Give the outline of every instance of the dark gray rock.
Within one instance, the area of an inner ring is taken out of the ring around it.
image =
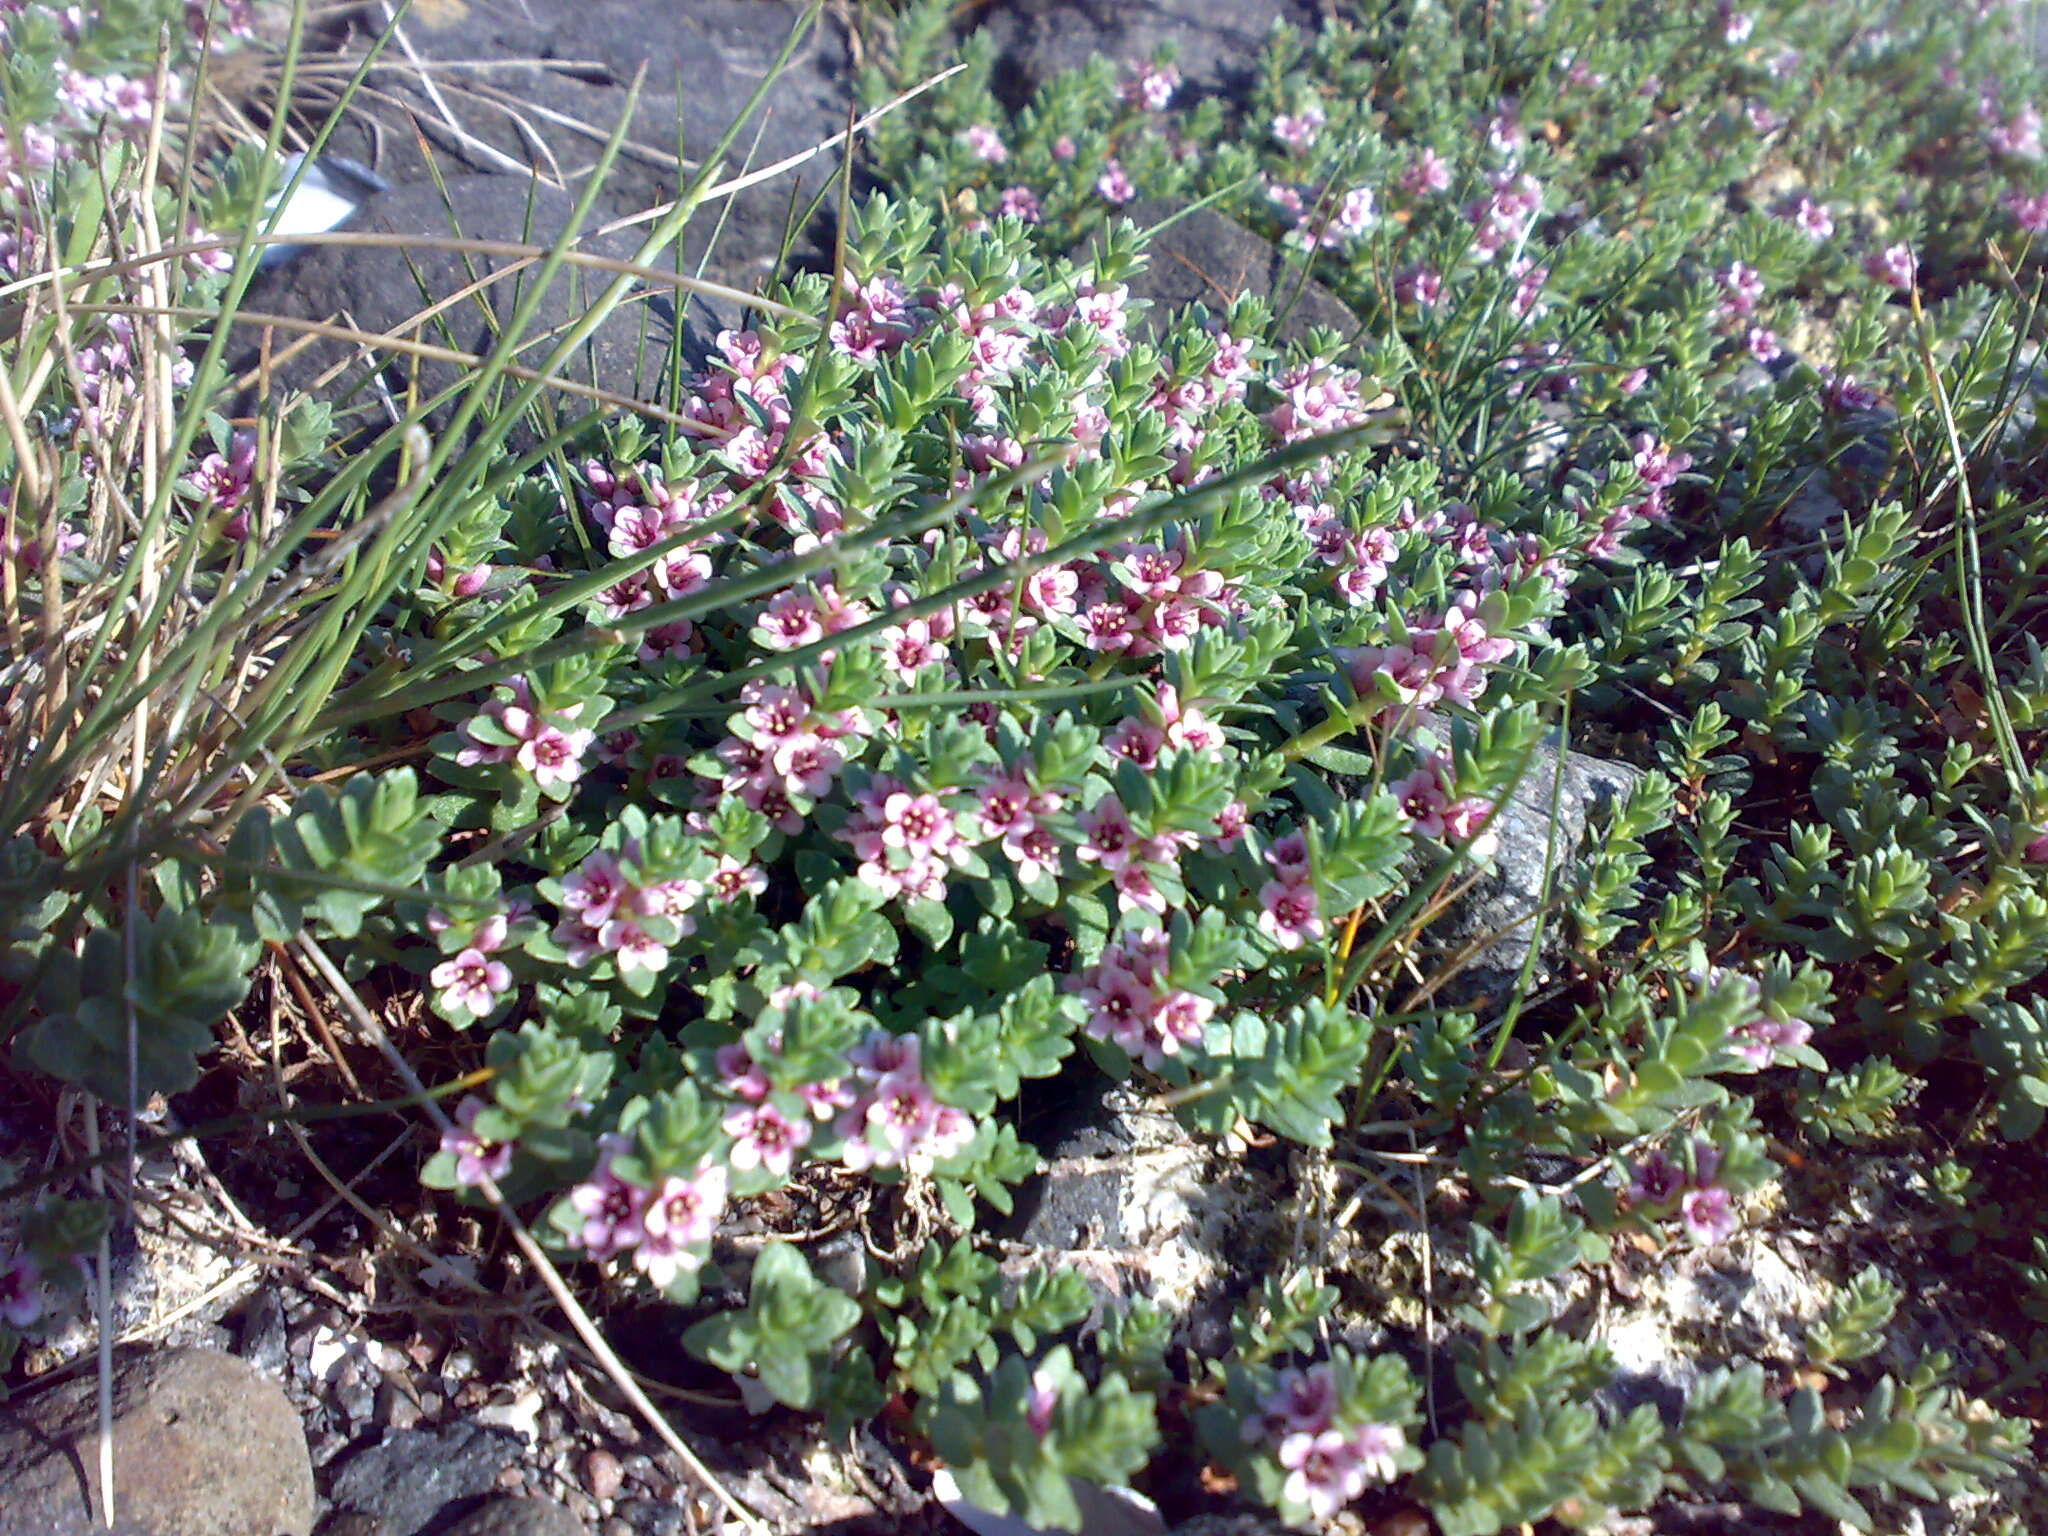
[[[624,1500],[615,1506],[615,1515],[640,1536],[681,1536],[685,1528],[685,1512],[673,1501],[641,1498]]]
[[[329,1491],[335,1507],[382,1519],[397,1536],[410,1536],[441,1517],[448,1506],[496,1492],[499,1474],[521,1454],[521,1442],[516,1435],[466,1422],[457,1422],[431,1429],[387,1432],[380,1442],[352,1455],[340,1468]]]
[[[394,334],[480,356],[487,353],[534,280],[537,263],[516,274],[507,271],[519,258],[459,252],[424,244],[385,248],[317,246],[251,284],[246,309],[322,321],[339,315],[363,334]],[[423,184],[399,185],[369,198],[351,222],[352,230],[407,236],[424,242],[453,236],[548,246],[566,230],[575,204],[567,195],[533,180],[473,174],[451,177],[443,189]],[[648,286],[646,298],[625,301],[558,371],[562,378],[641,399],[658,394],[681,297],[685,354],[695,355],[716,331],[737,322],[734,310],[701,297]],[[546,291],[525,336],[542,339],[580,318],[615,274],[565,264]],[[423,399],[454,383],[458,366],[387,349],[378,355],[386,383],[401,402],[414,381]],[[337,364],[347,370],[357,350],[353,344],[323,339],[275,372],[277,381],[298,389]],[[624,231],[582,239],[575,249],[621,261],[635,255],[640,237]],[[419,325],[411,323],[420,312],[498,272],[507,272]],[[553,339],[534,340],[517,358],[523,366],[539,367],[553,349]],[[337,384],[339,394],[361,393],[368,379],[359,367]],[[568,418],[590,408],[586,397],[562,396],[557,407]],[[272,336],[273,353],[297,338],[296,333]]]
[[[109,1234],[109,1256],[111,1315],[117,1332],[124,1332],[147,1323],[153,1314],[160,1287],[155,1261],[143,1245],[133,1223],[116,1221]],[[67,1310],[58,1326],[53,1327],[43,1342],[54,1358],[67,1363],[87,1356],[97,1348],[97,1316],[87,1296],[83,1303]],[[194,1339],[180,1338],[177,1343],[193,1343]]]
[[[725,176],[775,163],[810,148],[843,129],[853,84],[847,40],[829,13],[805,37],[755,113],[745,116],[748,98],[761,85],[808,7],[794,0],[431,0],[415,6],[402,26],[405,40],[429,64],[439,103],[423,87],[421,74],[398,48],[387,48],[373,82],[399,104],[355,125],[335,146],[398,182],[426,179],[412,123],[429,136],[445,168],[500,173],[523,167],[578,190],[629,106],[628,88],[644,64],[647,70],[622,150],[606,186],[610,201],[639,209],[672,197],[691,167],[709,155],[735,121],[742,128],[725,160]],[[799,213],[832,182],[839,156],[831,151],[733,201],[718,240],[720,265],[750,285],[768,272],[780,252],[792,195]],[[358,22],[352,49],[366,46],[381,18],[368,6]],[[700,218],[706,232],[723,211],[712,205]]]
[[[1479,941],[1479,947],[1459,962],[1459,970],[1432,994],[1433,1005],[1469,1008],[1504,1002],[1529,953],[1537,912],[1543,906],[1547,864],[1552,895],[1567,887],[1581,861],[1587,831],[1595,816],[1626,800],[1644,774],[1636,767],[1567,748],[1555,732],[1535,748],[1518,785],[1489,825],[1499,844],[1490,864],[1477,867],[1478,880],[1428,926],[1423,941],[1439,960],[1447,960]],[[1548,979],[1543,963],[1561,952],[1562,927],[1554,908],[1543,921],[1544,947],[1530,978],[1534,984]],[[1288,701],[1314,719],[1320,714],[1318,698],[1328,678],[1310,678],[1288,687]],[[1325,771],[1322,776],[1338,796],[1362,795],[1369,788],[1366,778]],[[1443,742],[1450,740],[1452,721],[1435,711],[1424,711],[1414,724]],[[1403,875],[1410,880],[1427,875],[1433,864],[1412,857]],[[1469,863],[1454,881],[1470,879],[1476,870]]]
[[[1148,247],[1147,267],[1129,283],[1132,298],[1151,302],[1139,328],[1147,337],[1156,337],[1187,304],[1200,303],[1218,314],[1243,294],[1265,299],[1277,318],[1272,338],[1284,342],[1301,341],[1312,327],[1328,327],[1350,337],[1360,329],[1360,321],[1336,295],[1312,277],[1302,282],[1302,254],[1283,250],[1213,208],[1198,209],[1165,224],[1188,205],[1162,198],[1134,202],[1122,211],[1141,230],[1156,229]]]
[[[353,1510],[335,1510],[317,1527],[316,1536],[410,1536],[410,1533],[400,1532],[392,1524],[381,1517]]]
[[[1247,82],[1264,41],[1277,21],[1309,31],[1318,23],[1314,0],[1010,0],[985,7],[982,28],[997,45],[996,92],[1014,109],[1053,76],[1102,56],[1127,66],[1151,61],[1163,44],[1172,43],[1184,82],[1182,100],[1202,94],[1235,94]]]
[[[135,1356],[121,1363],[115,1380],[113,1434],[115,1511],[121,1529],[143,1536],[303,1536],[312,1529],[316,1493],[303,1434],[291,1404],[279,1387],[233,1356],[203,1349],[177,1349]],[[98,1520],[97,1381],[87,1373],[0,1409],[0,1536],[80,1536],[105,1529]]]
[[[235,1352],[255,1368],[274,1378],[282,1378],[288,1369],[287,1330],[284,1306],[277,1290],[267,1285],[256,1290],[234,1317]]]
[[[549,1499],[505,1497],[490,1500],[449,1528],[445,1536],[584,1536],[584,1524],[562,1504]]]
[[[1139,1153],[1176,1147],[1185,1149],[1188,1138],[1171,1116],[1145,1107],[1136,1091],[1119,1086],[1081,1103],[1052,1128],[1045,1147],[1046,1171],[1025,1188],[1011,1224],[1014,1239],[1041,1249],[1060,1251],[1129,1250],[1158,1235],[1143,1213],[1135,1181]]]
[[[1561,747],[1555,740],[1538,745],[1518,786],[1489,824],[1499,841],[1490,869],[1426,932],[1429,943],[1445,955],[1456,954],[1477,940],[1485,943],[1436,998],[1466,1007],[1483,1001],[1503,1002],[1530,952],[1536,916],[1544,901],[1546,864],[1552,893],[1566,885],[1577,863],[1590,821],[1600,811],[1627,798],[1643,774],[1638,768]],[[1557,952],[1560,925],[1554,913],[1544,920],[1546,941],[1531,980],[1545,979],[1541,961]]]
[[[1168,1536],[1296,1536],[1298,1528],[1286,1524],[1275,1515],[1256,1511],[1199,1514],[1172,1527]]]
[[[1087,1282],[1103,1313],[1120,1309],[1135,1295],[1146,1295],[1176,1316],[1179,1338],[1198,1355],[1226,1350],[1233,1291],[1249,1265],[1261,1263],[1271,1238],[1272,1194],[1258,1172],[1241,1160],[1218,1159],[1169,1112],[1147,1103],[1145,1093],[1130,1085],[1103,1086],[1090,1067],[1078,1066],[1055,1083],[1071,1084],[1074,1097],[1061,1111],[1026,1133],[1046,1150],[1044,1170],[1020,1188],[1015,1212],[1000,1232],[1033,1250],[1005,1264],[1005,1277],[1014,1282],[1048,1266],[1074,1270]]]

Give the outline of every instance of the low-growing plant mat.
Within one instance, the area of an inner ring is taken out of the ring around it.
[[[829,226],[695,356],[676,339],[644,405],[566,366],[637,288],[692,289],[677,240],[751,177],[738,125],[643,219],[603,211],[637,108],[610,127],[558,241],[470,249],[527,277],[484,348],[320,333],[452,367],[437,395],[388,370],[341,399],[294,400],[271,359],[229,378],[285,114],[199,179],[134,76],[158,44],[14,21],[71,156],[23,152],[7,371],[5,1034],[29,1110],[14,1131],[0,1316],[18,1384],[198,1316],[268,1268],[292,1291],[330,1496],[353,1498],[394,1433],[375,1386],[410,1396],[412,1429],[532,1431],[526,1487],[576,1474],[587,1519],[917,1529],[938,1471],[977,1509],[1068,1530],[1126,1486],[1176,1522],[1256,1508],[1310,1530],[2020,1530],[2037,1519],[2048,1260],[2035,1210],[2048,1082],[2048,698],[2039,82],[2005,7],[1350,4],[1196,91],[1100,17],[1096,61],[999,103],[1001,29],[922,1],[866,12]],[[145,1320],[115,1318],[114,1255],[128,1226],[197,1233],[240,1266]],[[599,223],[642,242],[594,271],[603,295],[529,342],[545,293]],[[1149,309],[1148,242],[1209,282],[1198,303]],[[291,99],[304,15],[279,50],[274,101]]]

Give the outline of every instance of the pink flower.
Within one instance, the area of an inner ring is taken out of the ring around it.
[[[1111,873],[1121,868],[1133,857],[1136,835],[1126,810],[1115,795],[1106,795],[1080,816],[1079,825],[1083,840],[1077,854],[1082,861],[1099,863]]]
[[[1805,1045],[1812,1037],[1812,1026],[1801,1019],[1779,1020],[1765,1015],[1738,1027],[1730,1043],[1733,1049],[1754,1067],[1764,1069],[1776,1061],[1779,1052]]]
[[[1345,234],[1355,236],[1361,234],[1373,223],[1375,216],[1375,196],[1369,188],[1359,187],[1350,190],[1344,195],[1332,220],[1333,227]]]
[[[1156,765],[1159,755],[1167,745],[1167,733],[1163,728],[1138,716],[1130,716],[1119,722],[1104,739],[1104,747],[1113,756],[1129,760],[1141,768],[1149,770]]]
[[[1815,241],[1824,240],[1833,234],[1835,227],[1832,211],[1824,204],[1815,203],[1810,197],[1801,196],[1789,216],[1795,227]]]
[[[913,618],[883,637],[884,659],[899,679],[907,683],[914,681],[919,673],[929,667],[943,666],[948,658],[947,647],[934,639],[931,621]]]
[[[914,1067],[888,1074],[875,1084],[863,1115],[868,1126],[880,1134],[883,1146],[877,1150],[868,1139],[850,1138],[848,1144],[848,1166],[857,1166],[861,1156],[886,1165],[897,1165],[927,1173],[934,1162],[955,1154],[973,1135],[971,1121],[957,1110],[939,1102]]]
[[[41,1269],[27,1254],[17,1254],[5,1265],[0,1267],[0,1322],[16,1330],[26,1329],[38,1321],[44,1310]]]
[[[1093,971],[1080,978],[1079,997],[1090,1013],[1085,1029],[1091,1037],[1114,1044],[1131,1055],[1138,1055],[1154,1005],[1153,992],[1135,974],[1106,955]]]
[[[2024,846],[2023,856],[2027,861],[2039,863],[2048,863],[2048,830],[2043,830]]]
[[[1262,910],[1257,924],[1281,949],[1290,951],[1300,948],[1307,940],[1320,937],[1326,929],[1318,910],[1318,896],[1311,884],[1288,884],[1271,880],[1258,892]]]
[[[1419,197],[1447,189],[1450,184],[1450,164],[1432,149],[1424,148],[1401,174],[1400,185],[1410,195]]]
[[[1444,278],[1436,270],[1426,265],[1418,263],[1405,267],[1396,275],[1394,293],[1398,302],[1426,309],[1435,307],[1441,300]]]
[[[1002,846],[1006,855],[1015,863],[1018,879],[1029,883],[1042,875],[1058,875],[1061,844],[1051,831],[1041,826],[1033,826],[1029,830],[1013,829],[1004,835]]]
[[[780,651],[795,649],[823,638],[824,631],[818,620],[817,604],[813,595],[799,588],[790,588],[774,597],[755,624],[750,637],[763,648]]]
[[[1001,837],[1021,825],[1032,824],[1035,819],[1029,808],[1035,796],[1029,784],[1017,773],[990,776],[978,792],[977,825],[983,838]]]
[[[1001,164],[1009,158],[1007,146],[994,128],[985,124],[976,124],[963,131],[959,136],[975,157],[992,164]]]
[[[1769,363],[1783,355],[1783,349],[1775,332],[1762,326],[1751,326],[1745,334],[1745,345],[1752,358],[1761,363]]]
[[[1261,1402],[1261,1415],[1246,1426],[1248,1435],[1255,1429],[1259,1438],[1282,1438],[1298,1434],[1318,1435],[1330,1427],[1339,1406],[1334,1376],[1328,1364],[1318,1364],[1303,1368],[1290,1368],[1280,1371],[1273,1391]]]
[[[1653,490],[1662,490],[1674,485],[1682,474],[1691,468],[1694,461],[1690,454],[1675,450],[1669,444],[1645,432],[1633,438],[1633,463],[1644,483]]]
[[[1055,1384],[1045,1371],[1034,1371],[1025,1406],[1025,1422],[1041,1440],[1051,1429],[1060,1400],[1060,1395]]]
[[[884,847],[903,850],[915,856],[935,856],[947,852],[958,839],[952,814],[936,796],[928,793],[914,795],[900,791],[888,796],[881,807],[881,839]]]
[[[1874,410],[1881,402],[1881,397],[1877,391],[1862,383],[1854,374],[1834,373],[1826,377],[1823,388],[1823,402],[1829,409],[1842,412],[1856,412]]]
[[[454,1117],[455,1127],[442,1133],[439,1150],[456,1156],[456,1180],[460,1187],[478,1187],[487,1180],[494,1182],[504,1177],[511,1165],[514,1149],[511,1143],[495,1143],[481,1137],[474,1130],[475,1119],[488,1105],[477,1095],[465,1095]]]
[[[1511,313],[1518,319],[1525,318],[1533,312],[1538,314],[1549,306],[1540,303],[1543,286],[1547,281],[1550,270],[1547,266],[1537,265],[1524,259],[1509,269],[1518,276],[1518,282],[1510,303]]]
[[[1139,1054],[1146,1067],[1157,1070],[1164,1058],[1179,1054],[1181,1046],[1200,1045],[1216,1006],[1212,999],[1182,989],[1169,992],[1157,1003],[1145,1043]]]
[[[1437,764],[1431,763],[1415,770],[1389,787],[1416,835],[1432,838],[1443,837],[1445,829],[1444,814],[1450,803]]]
[[[1687,1186],[1686,1172],[1661,1149],[1654,1149],[1634,1168],[1629,1189],[1630,1199],[1636,1203],[1651,1206],[1662,1206],[1677,1198]]]
[[[1164,111],[1180,81],[1179,71],[1170,65],[1149,64],[1136,67],[1123,89],[1124,99],[1149,111]]]
[[[722,1122],[724,1130],[735,1139],[731,1157],[732,1167],[744,1171],[759,1167],[777,1177],[788,1177],[796,1151],[810,1141],[813,1129],[807,1120],[789,1120],[770,1103],[764,1102],[753,1106],[737,1108],[729,1113]]]
[[[625,874],[614,855],[604,850],[597,850],[586,856],[575,872],[563,878],[561,905],[576,916],[586,925],[594,929],[606,922],[628,890]]]
[[[1014,185],[1003,190],[999,197],[998,211],[1001,215],[1017,217],[1023,224],[1034,225],[1042,223],[1044,215],[1040,199],[1033,189],[1024,185]]]
[[[728,1184],[726,1169],[715,1164],[701,1165],[689,1180],[670,1175],[648,1201],[642,1218],[641,1235],[634,1254],[634,1265],[659,1289],[666,1289],[683,1273],[695,1271],[703,1263],[702,1247],[710,1241],[725,1206]]]
[[[1220,851],[1227,851],[1243,838],[1248,827],[1249,811],[1242,800],[1233,800],[1214,819],[1216,830],[1209,841]]]
[[[1147,911],[1162,917],[1168,909],[1168,898],[1155,882],[1151,866],[1147,861],[1134,860],[1113,871],[1112,886],[1116,893],[1120,912]]]
[[[714,1062],[723,1089],[736,1097],[751,1103],[757,1103],[765,1099],[772,1089],[772,1084],[761,1066],[755,1062],[743,1043],[733,1042],[718,1047],[714,1054]]]
[[[1313,144],[1326,120],[1326,113],[1319,104],[1311,103],[1298,114],[1283,114],[1275,117],[1272,123],[1272,132],[1281,143],[1294,150],[1305,150]]]
[[[1985,132],[1986,143],[1995,153],[2025,160],[2040,160],[2043,152],[2042,134],[2043,120],[2040,113],[2030,105],[2023,108],[2009,120],[2000,122]]]
[[[671,958],[669,948],[641,925],[630,920],[616,918],[601,927],[596,935],[599,947],[613,956],[621,977],[636,969],[656,976],[668,967]]]
[[[1096,188],[1099,194],[1110,203],[1119,205],[1130,202],[1136,195],[1134,186],[1118,159],[1111,157],[1105,163],[1105,167],[1097,179]]]
[[[1717,275],[1716,280],[1722,292],[1724,315],[1747,316],[1753,313],[1765,290],[1764,280],[1756,269],[1738,261]]]
[[[585,729],[564,730],[528,710],[513,705],[504,710],[499,719],[506,730],[520,739],[512,758],[544,790],[554,786],[570,786],[582,776],[584,755],[595,738],[595,732]]]
[[[2010,212],[2021,230],[2031,233],[2048,232],[2048,193],[2029,195],[2014,189],[2002,199],[2003,206]]]
[[[1680,1201],[1681,1220],[1689,1236],[1700,1245],[1711,1245],[1725,1241],[1734,1234],[1738,1225],[1730,1192],[1717,1184],[1687,1191]]]
[[[1177,689],[1170,685],[1162,685],[1159,692],[1158,705],[1167,744],[1177,749],[1205,754],[1213,758],[1220,758],[1226,742],[1222,729],[1194,704],[1181,702]]]
[[[641,1223],[649,1192],[613,1174],[610,1164],[618,1154],[628,1151],[633,1143],[623,1136],[608,1134],[599,1137],[600,1159],[590,1179],[571,1190],[568,1199],[571,1207],[584,1221],[574,1240],[590,1258],[600,1262],[637,1245],[645,1234]]]
[[[728,1180],[725,1168],[713,1163],[702,1164],[689,1179],[668,1175],[648,1201],[642,1224],[648,1235],[689,1246],[710,1242],[726,1202]]]
[[[721,904],[729,904],[743,896],[757,896],[766,890],[768,883],[767,874],[757,865],[743,862],[728,855],[722,855],[709,880],[708,895]]]
[[[1910,291],[1915,284],[1916,262],[1910,246],[1900,243],[1865,258],[1864,265],[1866,272],[1875,279],[1899,291]]]
[[[1283,1486],[1283,1497],[1292,1502],[1306,1506],[1315,1518],[1326,1521],[1363,1492],[1367,1483],[1367,1473],[1352,1439],[1334,1428],[1317,1434],[1299,1433],[1286,1437],[1279,1446],[1278,1460],[1290,1472]]]
[[[1444,834],[1447,841],[1458,844],[1468,844],[1472,858],[1482,860],[1490,857],[1498,847],[1498,837],[1486,830],[1496,809],[1494,802],[1478,797],[1465,797],[1454,802],[1443,812]]]
[[[185,481],[186,487],[209,502],[218,511],[233,513],[241,509],[254,484],[257,450],[255,433],[236,432],[231,442],[229,454],[208,453]]]
[[[445,1012],[466,1012],[482,1020],[493,1012],[512,984],[511,972],[505,964],[489,957],[481,949],[471,947],[444,961],[430,972],[429,983],[442,991],[438,1003]]]
[[[1397,1456],[1406,1446],[1405,1434],[1398,1426],[1379,1423],[1366,1423],[1353,1432],[1352,1445],[1365,1475],[1369,1480],[1390,1481],[1398,1474]]]

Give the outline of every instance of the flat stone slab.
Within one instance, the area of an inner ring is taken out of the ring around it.
[[[1125,66],[1150,62],[1164,44],[1173,44],[1186,93],[1232,94],[1249,79],[1260,49],[1276,22],[1313,31],[1319,16],[1314,0],[1005,0],[986,6],[981,29],[994,40],[998,51],[996,92],[1014,108],[1053,76],[1103,56]]]
[[[1330,290],[1312,277],[1301,280],[1302,253],[1284,250],[1211,207],[1186,211],[1188,204],[1166,199],[1146,199],[1130,204],[1120,212],[1142,230],[1158,228],[1149,245],[1147,268],[1130,282],[1131,297],[1147,300],[1152,306],[1139,326],[1150,337],[1156,337],[1187,304],[1199,303],[1218,314],[1243,294],[1266,300],[1276,316],[1273,339],[1283,342],[1301,341],[1314,327],[1328,327],[1350,338],[1361,328],[1357,316]]]
[[[116,1527],[135,1536],[309,1536],[315,1514],[315,1488],[305,1440],[296,1412],[280,1386],[239,1359],[212,1349],[174,1349],[132,1357],[119,1366],[115,1380],[112,1439]],[[0,1536],[79,1536],[101,1532],[96,1378],[86,1372],[0,1409]]]

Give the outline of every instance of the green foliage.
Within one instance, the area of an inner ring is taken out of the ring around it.
[[[862,1314],[858,1302],[815,1279],[801,1252],[789,1244],[777,1242],[766,1245],[755,1260],[747,1308],[718,1314],[695,1323],[682,1337],[686,1348],[723,1370],[752,1374],[775,1400],[799,1409],[814,1406],[834,1344],[855,1326]]]
[[[1311,1000],[1274,1019],[1241,1012],[1231,1021],[1227,1037],[1217,1036],[1210,1049],[1228,1074],[1219,1090],[1193,1102],[1183,1114],[1191,1123],[1213,1130],[1224,1130],[1239,1114],[1307,1146],[1329,1146],[1332,1123],[1343,1115],[1338,1095],[1355,1083],[1374,1035],[1372,1022],[1350,1010]]]
[[[1081,1516],[1069,1486],[1070,1478],[1108,1484],[1125,1482],[1150,1455],[1160,1440],[1151,1397],[1135,1392],[1119,1373],[1108,1372],[1090,1389],[1065,1346],[1050,1351],[1035,1365],[1019,1356],[1006,1356],[984,1381],[960,1373],[952,1377],[922,1417],[922,1428],[953,1470],[966,1497],[985,1508],[1010,1511],[1033,1526],[1079,1531]]]
[[[1801,1076],[1801,1096],[1794,1111],[1811,1134],[1850,1144],[1865,1142],[1882,1135],[1893,1124],[1896,1110],[1911,1096],[1912,1080],[1889,1059],[1873,1057],[1825,1078],[1813,1073]]]
[[[1558,1275],[1601,1250],[1602,1243],[1556,1199],[1523,1192],[1512,1205],[1505,1237],[1495,1235],[1489,1228],[1475,1225],[1470,1230],[1474,1274],[1482,1301],[1461,1313],[1465,1321],[1491,1335],[1526,1333],[1548,1319],[1551,1309],[1545,1298],[1532,1294],[1525,1288]]]
[[[60,953],[44,980],[41,995],[43,1016],[23,1041],[30,1062],[50,1075],[84,1087],[115,1104],[185,1089],[198,1079],[198,1057],[211,1046],[215,1025],[245,997],[258,946],[231,927],[212,924],[196,908],[155,916],[139,911],[121,926],[93,929],[76,961]]]
[[[2048,778],[2039,348],[2038,174],[2017,111],[2039,88],[1996,21],[1910,0],[1895,17],[1803,0],[1743,16],[1599,4],[1360,4],[1264,41],[1242,103],[1098,59],[1009,108],[987,32],[946,70],[958,6],[905,0],[863,30],[873,195],[848,199],[840,274],[795,273],[662,406],[706,431],[493,409],[443,445],[404,429],[330,456],[331,405],[238,429],[209,377],[178,398],[181,465],[126,466],[128,390],[113,316],[146,292],[95,260],[179,219],[252,220],[269,167],[240,150],[190,213],[142,181],[142,139],[117,121],[54,116],[73,69],[147,79],[175,0],[118,0],[63,24],[41,3],[8,18],[9,128],[63,127],[47,175],[21,150],[22,262],[71,272],[62,319],[26,286],[7,348],[9,711],[0,872],[0,1032],[24,1064],[114,1101],[186,1088],[266,944],[319,936],[368,1001],[429,1032],[459,1123],[421,1178],[466,1198],[479,1165],[609,1283],[691,1302],[718,1227],[765,1231],[746,1305],[697,1320],[688,1347],[839,1431],[900,1407],[975,1500],[1045,1525],[1077,1520],[1072,1484],[1182,1475],[1184,1422],[1249,1498],[1319,1521],[1362,1494],[1428,1504],[1446,1536],[1548,1522],[1591,1531],[1667,1497],[1716,1497],[1888,1529],[1891,1501],[1948,1499],[2024,1462],[2021,1426],[1962,1398],[1929,1360],[1855,1398],[1862,1360],[1898,1361],[1899,1285],[1862,1273],[1808,1330],[1808,1361],[1841,1379],[1779,1399],[1760,1370],[1707,1360],[1679,1427],[1595,1407],[1613,1363],[1565,1300],[1599,1283],[1611,1238],[1711,1249],[1762,1213],[1761,1186],[1811,1207],[1865,1141],[1918,1157],[1922,1078],[1959,1109],[1930,1182],[1957,1258],[2042,1291],[2012,1173],[2048,1114]],[[1198,1360],[1166,1301],[1128,1294],[1101,1319],[1078,1269],[1032,1270],[976,1228],[1029,1202],[1039,1113],[1100,1091],[1105,1073],[1178,1116],[1222,1178],[1285,1190],[1229,1232],[1232,1349]],[[1172,313],[1123,308],[1152,237],[1122,216],[1122,178],[1147,198],[1204,199],[1273,243],[1281,282]],[[927,1239],[833,1289],[782,1239],[814,1207]],[[1573,742],[1644,771],[1621,802],[1598,809],[1543,768]],[[1365,1261],[1403,1220],[1422,1234],[1429,1282],[1389,1306]],[[21,1240],[34,1263],[69,1260],[93,1222],[53,1201]],[[174,264],[170,315],[215,316],[222,279]],[[1357,323],[1295,334],[1310,267]],[[1452,937],[1509,908],[1534,951]],[[222,480],[259,437],[284,459],[238,493]],[[1357,1439],[1315,1485],[1303,1427]],[[33,619],[58,612],[84,637],[68,672]],[[2014,1337],[2006,1393],[2042,1375],[2040,1342]],[[1410,1365],[1444,1360],[1425,1430]],[[1877,273],[1898,247],[1913,255],[1913,302]],[[520,418],[545,445],[515,458],[497,446]]]
[[[1832,1369],[1866,1357],[1880,1349],[1901,1295],[1898,1287],[1874,1269],[1865,1269],[1830,1299],[1828,1311],[1808,1328],[1807,1342],[1808,1358],[1817,1365]]]

